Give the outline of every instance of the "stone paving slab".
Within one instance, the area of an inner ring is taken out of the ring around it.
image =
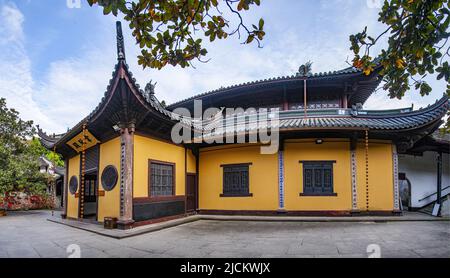
[[[50,212],[46,211],[14,213],[0,219],[0,257],[33,257],[62,258],[70,255],[67,251],[69,246],[75,244],[79,246],[83,258],[114,258],[119,257],[164,258],[181,257],[194,258],[217,257],[235,257],[268,258],[274,257],[313,258],[331,257],[340,258],[368,258],[367,247],[372,244],[379,246],[381,257],[391,257],[450,258],[450,222],[444,221],[333,222],[277,221],[242,221],[200,220],[121,239],[105,236],[49,221]]]
[[[59,217],[51,217],[46,220],[57,223],[62,224],[75,228],[91,232],[97,234],[114,238],[119,239],[140,235],[146,233],[157,231],[168,228],[200,220],[197,216],[190,216],[186,217],[163,222],[141,226],[131,229],[126,230],[114,229],[105,229],[102,225],[74,220],[63,219]]]
[[[52,217],[48,218],[49,221],[66,225],[75,228],[92,232],[101,235],[119,239],[135,236],[168,228],[196,221],[203,220],[229,221],[274,222],[311,222],[315,223],[328,222],[361,222],[369,224],[378,222],[380,223],[398,221],[450,221],[449,217],[435,217],[421,213],[406,212],[403,216],[346,216],[342,217],[336,216],[331,217],[323,216],[318,217],[308,216],[257,216],[215,215],[201,215],[203,214],[192,215],[163,222],[146,225],[127,230],[111,229],[105,229],[99,224],[66,219],[58,217]],[[284,232],[277,230],[277,233]]]

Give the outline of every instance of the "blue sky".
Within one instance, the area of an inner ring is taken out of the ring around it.
[[[31,119],[48,131],[57,133],[66,131],[89,113],[98,103],[103,95],[116,62],[115,29],[116,18],[110,15],[104,16],[99,8],[89,6],[85,0],[81,0],[81,8],[69,8],[64,0],[0,0],[0,58],[3,64],[0,70],[0,97],[6,97],[8,106],[16,108],[24,119]],[[139,51],[130,32],[124,23],[127,61],[139,84],[143,87],[150,80],[157,81],[156,94],[159,99],[171,103],[187,97],[224,86],[271,77],[294,74],[302,63],[309,60],[313,61],[313,72],[337,70],[346,67],[346,59],[350,56],[348,36],[361,30],[366,26],[371,34],[379,34],[384,28],[377,21],[377,0],[263,0],[261,6],[244,15],[245,22],[253,23],[263,16],[267,35],[260,50],[255,44],[244,46],[235,38],[209,45],[208,64],[196,63],[196,68],[185,69],[168,67],[160,71],[151,69],[142,70],[135,59]],[[445,84],[430,78],[430,82],[434,90],[430,96],[424,97],[413,91],[401,100],[390,100],[381,89],[371,96],[364,106],[369,109],[383,109],[412,106],[416,108],[428,105],[441,97],[445,89]],[[372,51],[379,51],[379,47]]]

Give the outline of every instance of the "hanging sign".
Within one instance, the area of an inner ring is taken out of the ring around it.
[[[83,132],[80,132],[80,133],[67,142],[67,144],[77,152],[81,152],[83,148]],[[86,129],[84,134],[85,138],[85,149],[89,149],[89,148],[94,146],[100,142],[87,130]]]

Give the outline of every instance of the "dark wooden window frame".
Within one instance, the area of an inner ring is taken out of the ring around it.
[[[78,192],[79,186],[78,177],[76,175],[72,175],[69,180],[68,185],[68,187],[70,194],[74,195]],[[76,187],[75,185],[76,182]]]
[[[153,201],[167,200],[170,199],[175,196],[176,180],[176,164],[174,163],[164,161],[148,159],[148,164],[148,200]],[[154,164],[159,164],[168,166],[172,166],[172,171],[173,175],[172,180],[172,195],[160,196],[152,196],[151,193],[151,185],[152,187],[151,180],[151,166],[152,162]]]
[[[117,168],[113,165],[108,165],[102,170],[101,179],[100,177],[102,188],[106,191],[112,191],[115,187],[117,185],[119,176]],[[112,180],[108,180],[112,183],[108,184],[107,185],[107,180],[110,179]],[[107,174],[111,175],[113,176],[106,176]]]
[[[238,167],[247,166],[248,168],[248,175],[247,179],[248,185],[248,193],[237,194],[233,194],[221,193],[220,196],[221,197],[252,197],[253,195],[254,194],[250,193],[250,167],[248,167],[252,165],[252,163],[238,163],[234,164],[224,164],[220,165],[221,168],[230,167]],[[223,169],[222,172],[222,193],[225,185],[225,175]]]
[[[302,182],[303,192],[298,194],[300,195],[298,196],[337,196],[337,193],[334,192],[334,182],[333,165],[337,162],[334,160],[301,160],[298,162],[302,164],[303,181],[302,179]],[[331,191],[329,192],[307,192],[305,189],[306,180],[305,171],[305,164],[315,164],[319,165],[322,164],[326,164],[327,166],[331,165],[331,187],[330,185]]]
[[[85,176],[84,193],[84,201],[85,203],[92,202],[97,202],[98,181],[98,177],[97,179],[92,179],[89,174]]]

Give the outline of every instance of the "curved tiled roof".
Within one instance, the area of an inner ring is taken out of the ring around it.
[[[153,109],[159,113],[164,117],[170,118],[171,120],[175,120],[177,117],[170,111],[164,108],[157,99],[154,95],[148,96],[140,87],[133,75],[129,68],[128,64],[124,60],[120,60],[116,65],[104,95],[99,103],[93,110],[93,111],[65,133],[54,137],[49,136],[42,131],[43,130],[38,129],[38,134],[40,138],[42,144],[47,148],[51,148],[60,142],[69,139],[77,133],[79,132],[83,125],[83,124],[87,123],[97,115],[107,103],[107,99],[114,93],[113,88],[112,88],[119,72],[120,67],[123,67],[131,82],[133,87],[136,89],[142,99]]]
[[[441,119],[449,109],[448,97],[444,97],[433,105],[423,109],[415,111],[409,108],[400,110],[368,111],[353,109],[308,110],[306,116],[302,110],[279,111],[279,120],[276,124],[281,130],[336,129],[346,128],[355,129],[388,130],[405,130],[419,128],[430,125]],[[118,22],[118,61],[103,97],[95,109],[65,134],[50,136],[38,129],[38,133],[44,146],[50,149],[68,140],[81,131],[83,124],[96,121],[108,104],[113,96],[120,77],[124,77],[133,94],[145,108],[164,121],[180,122],[197,130],[205,130],[205,124],[215,124],[215,120],[190,119],[174,113],[163,107],[154,94],[147,93],[142,90],[130,71],[125,59],[123,44],[121,40],[121,29]],[[356,74],[361,74],[361,70],[351,67],[336,71],[318,73],[305,76],[294,75],[272,78],[236,85],[204,93],[175,103],[170,106],[205,96],[226,92],[234,89],[288,81],[296,81],[306,79],[315,79],[335,77],[347,75],[350,77]],[[255,129],[254,125],[243,125],[241,131],[258,130],[258,121],[249,121],[250,124],[257,123]],[[373,86],[379,79],[371,79],[369,92]],[[251,115],[243,116],[252,119]]]
[[[38,124],[37,127],[37,133],[41,142],[43,146],[49,149],[53,147],[56,142],[61,139],[64,135],[65,134],[58,134],[48,135],[41,129],[40,128]]]
[[[305,76],[302,76],[298,74],[294,74],[289,76],[282,76],[264,79],[242,83],[220,88],[195,95],[168,105],[168,109],[171,109],[178,105],[192,100],[201,98],[203,97],[226,92],[233,89],[244,88],[248,86],[269,84],[274,82],[293,81],[307,79],[313,79],[327,77],[332,77],[345,75],[350,74],[360,73],[363,71],[352,66],[340,70],[324,72],[315,73],[311,73]]]
[[[162,118],[175,121],[176,120],[184,122],[179,116],[164,108],[154,95],[145,93],[140,87],[133,75],[130,71],[125,59],[125,51],[121,24],[118,20],[116,23],[117,52],[118,62],[116,65],[104,95],[99,103],[92,112],[65,133],[57,136],[49,136],[38,128],[38,134],[43,145],[47,148],[52,148],[62,142],[63,142],[69,139],[79,132],[84,124],[96,119],[96,118],[104,109],[115,90],[113,90],[114,84],[117,84],[117,78],[119,78],[120,70],[124,71],[127,78],[125,79],[129,80],[132,91],[135,92],[136,97],[141,101],[147,109],[152,110],[159,114]]]
[[[246,132],[257,131],[258,127],[269,128],[278,128],[281,130],[297,129],[295,130],[308,129],[324,129],[345,128],[394,131],[407,130],[421,127],[437,121],[441,119],[449,109],[450,105],[448,97],[444,96],[434,104],[422,109],[414,111],[407,109],[395,110],[390,114],[381,114],[375,111],[369,111],[349,109],[334,109],[331,114],[329,109],[327,114],[323,113],[326,111],[314,111],[314,113],[304,115],[304,111],[279,111],[279,121],[258,122],[253,120],[247,121],[236,127],[236,132]],[[210,124],[210,131],[212,131],[216,126]],[[250,118],[251,116],[244,116]]]

